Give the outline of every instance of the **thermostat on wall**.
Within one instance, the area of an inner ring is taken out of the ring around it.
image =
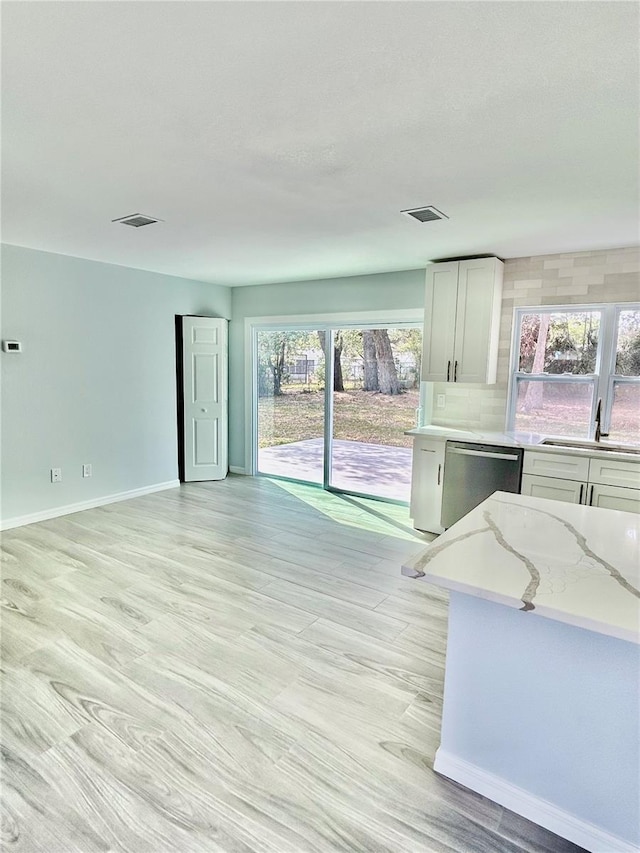
[[[4,352],[22,352],[22,346],[21,342],[6,340],[2,342],[2,348]]]

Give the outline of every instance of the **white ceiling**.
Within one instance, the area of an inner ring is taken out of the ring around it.
[[[636,244],[638,236],[638,4],[628,2],[234,2],[3,2],[2,7],[3,73],[2,85],[3,235],[4,242],[229,285],[240,285],[417,268],[436,258],[484,253],[508,257]],[[420,225],[398,211],[432,203],[451,219]],[[110,222],[115,218],[139,212],[166,220],[139,230]]]

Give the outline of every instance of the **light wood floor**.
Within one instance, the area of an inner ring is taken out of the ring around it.
[[[313,488],[232,476],[224,482],[192,485],[3,533],[2,831],[6,851],[172,853],[255,851],[302,853],[309,851],[487,851],[578,851],[575,847],[432,772],[441,714],[447,604],[442,592],[400,576],[400,561],[425,541],[409,530],[406,509],[331,495]]]

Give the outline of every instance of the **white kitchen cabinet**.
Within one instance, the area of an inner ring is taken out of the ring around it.
[[[521,484],[521,494],[536,497],[562,501],[579,504],[583,502],[587,483],[582,482],[545,476],[523,474]]]
[[[634,461],[598,457],[590,459],[588,480],[592,483],[616,486],[625,488],[640,489],[640,460]]]
[[[524,455],[521,493],[526,495],[617,510],[640,513],[640,460],[631,460],[547,452],[525,451]]]
[[[503,273],[504,264],[498,258],[480,258],[468,260],[431,264],[426,271],[425,306],[422,370],[422,381],[492,384],[496,379]]]
[[[574,455],[556,452],[536,451],[525,451],[523,462],[523,474],[536,475],[543,477],[582,481],[587,481],[589,477],[589,457],[584,455]]]
[[[442,503],[442,489],[445,449],[445,441],[431,440],[421,437],[415,437],[413,446],[410,514],[415,528],[421,530],[434,533],[442,533],[443,529],[440,523]]]
[[[611,485],[589,484],[589,490],[588,503],[592,506],[617,510],[640,513],[640,489],[620,487]]]

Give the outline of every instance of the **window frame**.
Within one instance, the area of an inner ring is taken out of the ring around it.
[[[593,392],[588,439],[595,438],[595,417],[598,400],[602,400],[601,421],[601,433],[604,437],[609,433],[616,384],[640,384],[640,376],[626,376],[615,374],[620,312],[632,310],[640,311],[640,302],[599,303],[519,306],[514,308],[507,402],[507,430],[514,431],[519,381],[544,381],[558,384],[582,382],[593,386]],[[519,364],[522,317],[527,314],[553,314],[591,312],[600,312],[600,323],[595,371],[591,374],[530,374],[518,370]]]

